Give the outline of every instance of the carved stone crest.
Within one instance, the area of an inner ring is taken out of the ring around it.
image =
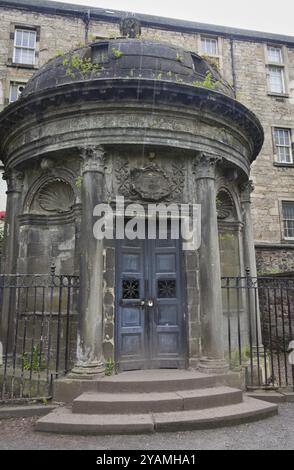
[[[140,36],[141,36],[141,24],[139,20],[133,16],[127,16],[121,20],[120,25],[120,31],[122,36],[130,38],[136,38]]]
[[[175,199],[182,193],[184,184],[184,174],[183,165],[173,164],[169,170],[166,170],[160,167],[157,163],[153,162],[148,163],[146,166],[139,168],[130,168],[128,164],[125,160],[120,160],[115,172],[119,186],[118,190],[120,194],[130,198],[131,199],[140,199],[148,201],[157,201]]]

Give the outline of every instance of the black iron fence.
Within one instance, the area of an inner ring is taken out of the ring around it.
[[[266,277],[251,278],[248,273],[246,277],[228,277],[222,278],[223,309],[226,320],[226,353],[232,370],[244,369],[246,374],[246,385],[248,389],[257,388],[284,388],[294,389],[294,369],[290,363],[288,350],[290,342],[294,340],[294,278]]]
[[[72,368],[76,347],[77,321],[77,304],[79,285],[79,280],[78,276],[56,275],[54,266],[49,275],[0,275],[0,372],[0,401],[17,400],[32,398],[47,398],[51,396],[53,380],[67,373]]]

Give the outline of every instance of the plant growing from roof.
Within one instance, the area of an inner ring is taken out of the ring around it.
[[[198,87],[202,87],[210,89],[214,89],[218,87],[220,85],[220,81],[215,80],[212,76],[212,73],[209,71],[207,71],[205,77],[205,79],[201,81],[196,80],[192,82],[192,85]]]

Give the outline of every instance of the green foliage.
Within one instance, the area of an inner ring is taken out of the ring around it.
[[[183,56],[181,54],[177,53],[176,55],[176,59],[178,62],[182,62],[183,60]]]
[[[57,57],[62,56],[64,55],[63,51],[59,48],[55,51]]]
[[[114,47],[111,48],[113,54],[117,59],[123,56],[124,55],[122,51]]]
[[[46,367],[46,363],[44,355],[40,353],[40,345],[36,345],[33,349],[32,353],[23,353],[22,357],[23,369],[29,371],[35,372],[39,372],[45,369]]]
[[[115,364],[113,360],[114,359],[108,358],[105,365],[105,375],[108,376],[112,376],[114,374],[115,370]]]
[[[194,86],[198,87],[202,87],[210,89],[214,89],[217,88],[220,83],[219,81],[214,80],[213,76],[212,78],[212,73],[209,71],[207,71],[206,74],[205,79],[202,81],[195,80],[192,84]]]
[[[100,70],[101,66],[98,64],[93,64],[90,58],[84,58],[80,57],[77,53],[72,54],[74,55],[68,56],[64,56],[62,63],[65,68],[67,65],[66,75],[70,75],[71,77],[75,78],[77,73],[80,73],[85,79],[92,72]]]
[[[219,62],[217,58],[205,55],[202,55],[202,58],[208,62],[217,72],[220,72]]]
[[[78,189],[80,189],[82,185],[82,177],[80,176],[78,176],[75,181],[75,184]]]

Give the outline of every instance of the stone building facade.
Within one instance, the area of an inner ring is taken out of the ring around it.
[[[265,131],[265,143],[257,161],[253,166],[251,176],[254,182],[255,189],[252,195],[252,208],[257,261],[259,272],[269,274],[294,269],[294,184],[293,136],[294,128],[294,38],[285,36],[234,29],[142,15],[137,15],[142,25],[142,38],[165,41],[206,56],[214,66],[218,67],[222,75],[232,86],[239,101],[250,108],[259,118]],[[123,13],[95,8],[90,8],[47,1],[41,3],[33,0],[0,0],[1,29],[0,34],[0,109],[4,108],[9,102],[15,100],[31,76],[49,59],[74,47],[98,39],[120,36],[119,24]],[[20,59],[21,54],[27,54],[29,62],[34,55],[33,63],[29,66],[24,59]],[[30,38],[31,44],[26,43],[28,35],[21,31],[32,32]],[[224,274],[232,274],[232,268],[227,266]]]

